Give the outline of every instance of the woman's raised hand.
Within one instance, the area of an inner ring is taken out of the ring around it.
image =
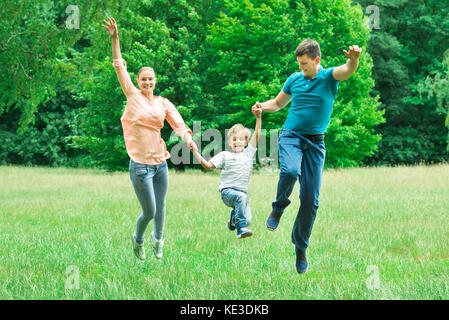
[[[103,21],[103,26],[109,33],[111,37],[117,37],[118,35],[118,30],[116,22],[114,18],[110,17],[108,17],[108,21],[104,20]]]

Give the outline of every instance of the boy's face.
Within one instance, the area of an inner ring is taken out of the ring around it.
[[[244,134],[237,134],[230,137],[228,143],[231,147],[233,151],[234,152],[239,153],[237,152],[242,152],[248,143],[247,139]]]

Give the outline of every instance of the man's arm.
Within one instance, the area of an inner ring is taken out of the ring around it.
[[[281,90],[275,99],[269,100],[263,103],[258,102],[252,107],[252,111],[253,110],[261,108],[262,110],[263,111],[272,113],[280,110],[286,106],[291,100],[291,95],[286,94],[286,93]]]
[[[344,53],[348,59],[346,63],[346,64],[340,66],[335,68],[333,72],[333,74],[334,78],[338,81],[343,81],[350,77],[356,70],[358,66],[359,62],[359,57],[361,53],[362,49],[360,48],[356,45],[349,47],[349,52],[345,50],[343,50]]]

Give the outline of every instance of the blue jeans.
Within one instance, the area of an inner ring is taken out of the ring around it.
[[[276,200],[272,204],[273,211],[283,212],[290,203],[289,197],[291,194],[295,184],[298,179],[300,184],[300,206],[293,226],[292,235],[292,242],[300,249],[305,251],[309,244],[309,240],[319,205],[319,194],[323,169],[325,160],[325,146],[324,141],[316,142],[312,142],[301,135],[287,129],[281,129],[279,137],[279,145],[280,175],[277,190]]]
[[[158,165],[149,165],[137,163],[130,159],[130,164],[129,168],[130,172],[130,176],[136,195],[140,203],[142,210],[141,214],[138,218],[136,224],[136,229],[135,236],[137,242],[144,242],[144,234],[149,222],[154,218],[154,233],[156,239],[162,239],[165,217],[165,203],[168,187],[168,169],[166,161]]]
[[[226,206],[233,208],[234,223],[237,230],[250,225],[252,221],[249,200],[246,192],[237,189],[231,188],[226,188],[221,190],[221,196],[224,203]]]

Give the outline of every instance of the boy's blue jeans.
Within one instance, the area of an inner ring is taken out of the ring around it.
[[[232,208],[233,208],[233,213],[235,226],[237,230],[250,225],[252,220],[249,201],[247,193],[241,190],[234,188],[226,188],[221,190],[221,196],[224,204]]]
[[[298,179],[300,184],[300,206],[293,226],[292,235],[292,242],[300,249],[305,251],[309,244],[309,240],[319,205],[319,194],[323,169],[325,160],[325,146],[324,141],[316,142],[312,142],[303,136],[287,129],[281,129],[279,137],[279,145],[280,175],[277,190],[276,200],[272,204],[273,211],[283,212],[290,203],[289,197],[291,194],[295,184]]]
[[[154,234],[156,239],[162,239],[165,219],[165,202],[168,189],[168,169],[166,161],[158,165],[151,165],[141,164],[130,160],[130,167],[129,165],[130,176],[136,195],[142,208],[141,214],[138,218],[136,224],[136,228],[135,237],[137,242],[144,242],[144,234],[149,222],[154,218]]]

